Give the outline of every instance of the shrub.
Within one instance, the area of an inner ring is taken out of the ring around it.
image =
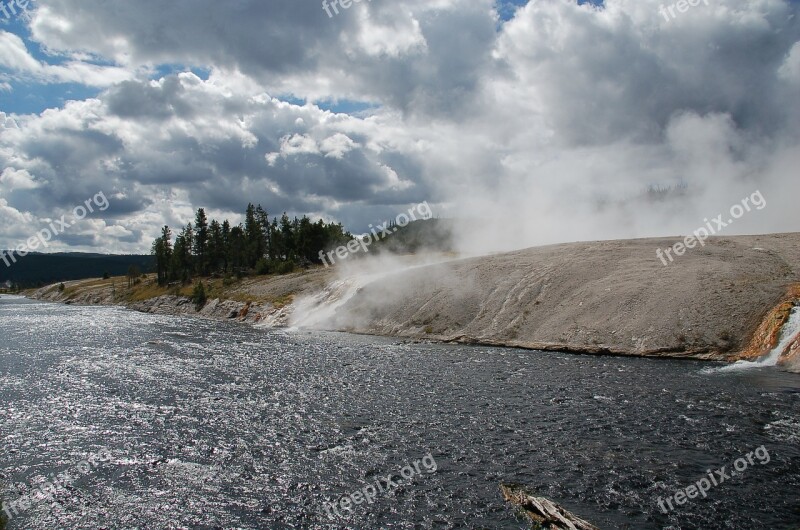
[[[293,261],[280,261],[274,260],[271,265],[270,268],[273,273],[281,275],[289,274],[295,271],[296,265]]]
[[[205,304],[207,300],[207,295],[204,287],[202,282],[198,281],[193,291],[191,299],[194,304],[197,311],[199,311]]]
[[[255,270],[256,275],[266,275],[270,273],[270,263],[264,258],[260,258],[256,265]]]
[[[65,289],[65,285],[63,282],[59,284],[58,288],[59,292],[63,292]]]

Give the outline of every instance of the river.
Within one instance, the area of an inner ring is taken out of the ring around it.
[[[38,499],[13,514],[9,529],[100,528],[529,528],[499,494],[500,482],[520,482],[602,528],[661,529],[798,529],[800,520],[800,377],[768,367],[730,372],[708,371],[706,362],[582,356],[495,348],[441,345],[330,333],[261,329],[230,323],[142,314],[115,308],[56,305],[3,296],[0,300],[0,491],[6,505],[22,497]],[[750,453],[748,468],[670,510],[658,504],[726,465],[730,473],[736,460]],[[329,505],[391,475],[396,482],[367,501],[334,512]],[[46,496],[35,494],[43,481],[66,471],[72,478]],[[418,473],[403,481],[400,470],[416,462]]]

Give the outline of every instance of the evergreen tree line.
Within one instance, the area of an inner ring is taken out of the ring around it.
[[[233,226],[226,220],[221,223],[213,219],[209,222],[203,208],[198,209],[194,224],[188,223],[173,240],[170,226],[164,226],[160,236],[153,243],[152,248],[159,285],[164,285],[173,282],[189,282],[194,275],[205,276],[212,274],[233,274],[240,276],[251,273],[264,274],[292,272],[298,266],[306,267],[321,262],[319,253],[345,244],[352,239],[352,235],[345,231],[341,224],[327,224],[321,220],[314,223],[306,216],[290,219],[285,212],[281,217],[270,220],[266,211],[259,205],[248,204],[244,224]]]

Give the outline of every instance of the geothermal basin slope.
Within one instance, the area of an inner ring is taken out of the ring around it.
[[[58,284],[29,293],[34,298],[80,304],[123,305],[139,311],[248,322],[262,326],[290,326],[423,339],[599,354],[678,357],[732,361],[766,359],[778,343],[791,344],[778,358],[782,366],[800,372],[800,329],[791,341],[780,334],[796,305],[800,305],[800,233],[712,238],[664,266],[655,250],[669,248],[682,238],[646,239],[563,244],[466,259],[455,259],[446,255],[421,255],[392,258],[369,256],[340,268],[316,268],[287,275],[249,278],[229,284],[218,278],[203,278],[209,301],[199,310],[189,299],[193,286],[157,289],[152,277],[131,289],[123,287],[123,278],[70,282],[61,290]]]
[[[362,333],[588,353],[681,357],[727,360],[752,357],[769,351],[770,344],[753,344],[754,334],[779,303],[797,303],[790,290],[800,282],[800,233],[712,238],[665,265],[656,255],[656,250],[670,247],[683,238],[648,239],[562,244],[449,262],[394,274],[362,287],[323,324],[324,328]]]

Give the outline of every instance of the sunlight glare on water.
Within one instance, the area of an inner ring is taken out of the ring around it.
[[[109,448],[113,458],[55,495],[53,502],[38,503],[13,518],[10,529],[95,528],[380,528],[528,528],[500,498],[500,482],[520,482],[603,528],[790,528],[800,510],[800,410],[796,376],[777,372],[703,374],[697,362],[592,357],[492,348],[407,343],[389,339],[300,331],[291,333],[210,321],[141,314],[114,308],[62,306],[5,297],[0,298],[0,401],[2,496],[6,503],[30,492],[38,477],[66,471],[101,448]],[[725,465],[763,444],[773,459],[665,516],[656,501],[696,481],[709,469]],[[438,469],[331,521],[323,506],[428,454],[436,459]]]

